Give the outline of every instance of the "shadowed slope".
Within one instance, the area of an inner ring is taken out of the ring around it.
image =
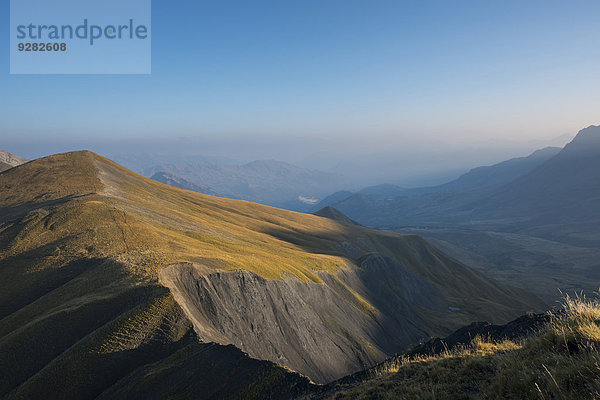
[[[357,225],[357,223],[352,220],[336,209],[330,206],[326,206],[313,214],[315,215],[331,219],[346,224]]]

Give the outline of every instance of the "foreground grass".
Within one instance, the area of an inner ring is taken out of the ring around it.
[[[563,310],[551,315],[550,322],[534,335],[521,341],[507,341],[495,342],[489,338],[476,337],[469,345],[446,351],[442,354],[415,358],[399,357],[392,359],[372,370],[372,377],[356,387],[335,394],[331,397],[338,400],[346,399],[600,399],[600,302],[596,300],[566,297]]]

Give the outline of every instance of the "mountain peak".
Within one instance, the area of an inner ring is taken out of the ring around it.
[[[315,215],[333,220],[343,223],[354,225],[358,225],[357,223],[335,208],[330,206],[326,206],[313,214]]]
[[[580,155],[582,154],[600,151],[600,126],[596,126],[592,125],[580,131],[576,136],[564,149],[562,153],[573,154],[575,153]]]
[[[62,199],[73,198],[102,192],[104,186],[98,177],[95,161],[104,158],[89,151],[72,152],[57,154],[37,159],[10,169],[0,174],[0,203],[5,207],[18,207],[26,203],[33,207],[40,204],[56,202]]]

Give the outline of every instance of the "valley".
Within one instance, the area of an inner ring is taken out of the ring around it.
[[[551,304],[562,297],[561,290],[572,294],[581,291],[590,295],[600,287],[600,276],[597,271],[600,266],[600,188],[597,177],[600,170],[600,127],[592,126],[579,132],[573,141],[559,151],[554,148],[543,149],[525,158],[511,160],[488,167],[476,168],[454,181],[436,187],[409,189],[402,189],[387,185],[369,188],[352,195],[334,199],[332,206],[362,225],[381,229],[422,235],[438,248],[469,266],[503,282],[520,287],[535,293]]]

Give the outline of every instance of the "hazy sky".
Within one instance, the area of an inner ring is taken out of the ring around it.
[[[152,74],[148,76],[93,75],[89,76],[9,75],[9,29],[6,23],[0,25],[3,49],[0,53],[0,143],[75,143],[81,147],[106,140],[135,142],[143,139],[158,142],[170,140],[197,144],[201,154],[203,141],[235,146],[235,138],[243,137],[245,143],[296,143],[305,138],[316,144],[308,153],[319,149],[320,144],[352,143],[369,148],[392,148],[411,143],[505,140],[546,140],[600,122],[600,1],[507,0],[495,1],[399,1],[366,0],[230,1],[154,0],[152,6]],[[1,9],[3,22],[8,20],[8,0]]]

